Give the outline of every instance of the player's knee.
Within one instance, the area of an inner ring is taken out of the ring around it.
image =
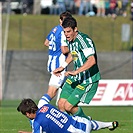
[[[67,112],[71,112],[72,107],[73,107],[70,103],[66,102],[65,101],[64,107]]]
[[[58,110],[65,111],[64,104],[65,106],[65,101],[67,101],[63,99],[59,99],[58,103],[58,107],[60,109]]]
[[[58,89],[52,86],[49,86],[49,88],[47,94],[53,99],[56,95]]]

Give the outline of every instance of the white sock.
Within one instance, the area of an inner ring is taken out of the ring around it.
[[[97,130],[110,127],[112,126],[112,122],[104,122],[93,120],[91,120],[92,125],[93,125],[92,129],[95,130]]]

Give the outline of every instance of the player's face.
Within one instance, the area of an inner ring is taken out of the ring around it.
[[[68,28],[64,28],[64,33],[66,37],[66,38],[69,42],[75,39],[77,34],[77,29],[75,27],[74,31],[71,27],[66,27]]]
[[[33,118],[34,120],[34,115],[36,114],[26,112],[26,117],[32,120]]]

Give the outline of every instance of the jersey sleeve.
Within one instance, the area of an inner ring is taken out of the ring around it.
[[[63,30],[61,33],[61,46],[68,46],[66,42],[66,38]]]
[[[51,32],[47,35],[46,40],[47,38],[50,42],[50,38]]]
[[[92,40],[88,38],[86,38],[85,43],[87,45],[84,45],[83,50],[82,50],[86,58],[88,58],[90,56],[95,54],[95,52],[94,45]]]
[[[35,120],[34,122],[32,130],[32,133],[42,133],[42,128]]]
[[[49,103],[51,100],[51,98],[48,94],[44,94],[41,98],[38,103],[38,108],[40,108],[44,105]]]

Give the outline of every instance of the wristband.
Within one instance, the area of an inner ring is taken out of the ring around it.
[[[62,65],[63,68],[66,68],[68,64],[67,62],[64,62]]]

